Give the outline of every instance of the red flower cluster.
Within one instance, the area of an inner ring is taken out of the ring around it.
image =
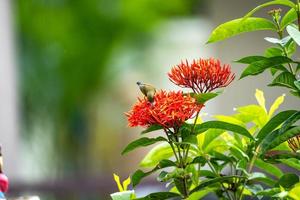
[[[196,93],[203,93],[210,92],[215,89],[225,87],[231,83],[236,76],[232,73],[229,65],[221,65],[220,60],[211,58],[209,59],[202,59],[194,60],[191,64],[187,62],[182,62],[178,65],[172,68],[171,72],[168,73],[169,79],[175,84],[181,87],[190,88]]]
[[[181,91],[177,92],[167,92],[161,90],[156,93],[154,97],[154,102],[152,105],[146,98],[142,99],[139,98],[137,103],[133,106],[132,110],[127,113],[125,113],[128,119],[129,126],[133,127],[137,126],[148,127],[152,125],[160,125],[166,128],[170,128],[177,127],[181,126],[187,119],[191,118],[194,113],[200,111],[203,105],[197,104],[195,99],[188,95],[184,95]]]

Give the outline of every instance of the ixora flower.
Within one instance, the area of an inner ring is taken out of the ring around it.
[[[231,71],[230,66],[226,64],[222,65],[221,64],[220,60],[212,58],[208,59],[201,59],[193,60],[191,64],[186,60],[184,63],[183,61],[178,65],[174,66],[168,74],[170,81],[179,86],[185,88],[190,88],[196,93],[205,93],[210,92],[218,88],[226,87],[234,80],[235,76]]]
[[[152,125],[160,125],[166,128],[172,128],[181,126],[186,120],[192,117],[194,113],[199,112],[203,106],[202,104],[198,104],[194,98],[189,95],[185,95],[182,91],[174,92],[175,91],[167,92],[162,90],[155,93],[154,99],[154,103],[150,103],[146,98],[138,98],[138,101],[132,108],[129,112],[125,113],[128,119],[129,125],[131,127],[140,126],[144,127],[148,127]]]

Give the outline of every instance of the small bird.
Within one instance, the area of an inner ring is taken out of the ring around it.
[[[149,84],[145,84],[138,81],[136,84],[138,85],[140,90],[147,98],[149,102],[153,103],[154,101],[154,96],[156,92],[156,88],[153,86]]]

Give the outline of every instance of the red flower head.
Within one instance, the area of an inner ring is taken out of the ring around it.
[[[231,72],[230,66],[225,64],[224,63],[223,67],[218,59],[209,58],[211,59],[202,59],[194,60],[191,64],[187,62],[182,62],[178,65],[172,68],[171,72],[168,73],[169,79],[175,84],[181,87],[187,88],[191,88],[195,93],[204,93],[213,91],[215,89],[225,87],[231,83],[236,76]]]
[[[139,98],[137,103],[133,106],[132,110],[125,114],[128,118],[129,126],[133,127],[138,126],[148,127],[155,124],[160,125],[166,128],[178,127],[182,125],[187,119],[191,118],[194,113],[200,111],[203,105],[197,104],[195,99],[188,95],[184,95],[181,91],[177,92],[167,92],[161,90],[156,93],[154,97],[154,102],[152,105],[146,98],[142,99]]]

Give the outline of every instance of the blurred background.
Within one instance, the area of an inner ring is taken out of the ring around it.
[[[216,0],[52,0],[0,0],[0,141],[5,159],[5,171],[11,181],[9,196],[14,196],[30,194],[40,196],[42,200],[62,199],[69,200],[94,200],[109,199],[109,193],[118,191],[111,173],[117,173],[124,179],[138,168],[138,164],[147,150],[142,149],[124,156],[119,155],[127,143],[137,137],[141,129],[128,128],[124,112],[128,111],[140,93],[135,83],[139,81],[150,83],[158,88],[179,89],[170,83],[166,75],[170,68],[185,59],[216,57],[227,63],[247,55],[261,54],[268,45],[262,38],[271,35],[267,32],[247,34],[216,44],[205,44],[213,28],[223,22],[240,17],[252,8],[263,1]],[[255,103],[254,93],[256,88],[263,89],[268,100],[267,105],[271,104],[276,97],[289,91],[266,87],[271,77],[266,73],[255,78],[247,78],[233,83],[222,95],[206,105],[205,112],[211,114],[232,114],[234,107]],[[300,104],[295,97],[288,95],[281,109],[299,108]],[[164,188],[152,178],[143,182],[144,190],[149,186]],[[232,63],[232,67],[238,78],[243,67]]]

